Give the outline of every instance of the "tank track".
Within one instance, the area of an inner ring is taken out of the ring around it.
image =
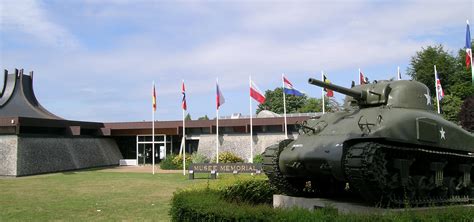
[[[396,159],[412,160],[414,163],[418,159],[427,161],[428,163],[432,160],[438,161],[442,160],[451,163],[461,163],[474,164],[474,156],[450,152],[446,152],[413,147],[402,147],[372,142],[362,142],[350,146],[346,151],[343,161],[345,174],[349,181],[350,187],[360,194],[364,198],[368,201],[375,204],[385,206],[395,205],[396,206],[410,205],[415,206],[452,204],[474,202],[474,185],[471,177],[471,183],[463,195],[457,195],[454,191],[450,190],[451,184],[447,185],[445,184],[454,181],[455,177],[446,177],[442,186],[437,187],[438,191],[436,195],[432,194],[433,188],[428,195],[421,192],[422,185],[428,184],[428,179],[423,176],[408,174],[407,179],[403,185],[399,185],[403,179],[396,179],[401,177],[401,170],[398,175],[393,166]],[[471,176],[474,168],[471,168]],[[409,162],[408,167],[413,162]],[[393,185],[398,182],[398,186]],[[407,168],[406,172],[410,172]]]
[[[292,139],[286,139],[277,144],[275,144],[266,148],[263,154],[263,161],[262,165],[264,173],[266,174],[269,179],[270,184],[274,186],[281,192],[288,195],[297,196],[301,196],[303,193],[304,184],[302,185],[298,184],[299,181],[295,181],[283,175],[279,168],[279,156],[281,152],[287,145],[293,141]]]

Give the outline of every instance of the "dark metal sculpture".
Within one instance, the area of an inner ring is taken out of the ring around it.
[[[15,69],[14,74],[8,74],[7,70],[4,71],[4,82],[2,90],[0,94],[0,117],[26,117],[48,119],[62,119],[45,109],[38,101],[35,96],[33,89],[33,73],[31,70],[30,75],[25,75],[22,68],[21,70]]]
[[[470,133],[434,112],[429,90],[424,84],[414,81],[378,81],[371,84],[356,86],[350,89],[327,83],[314,79],[309,79],[309,83],[336,91],[347,95],[344,111],[328,113],[317,119],[310,119],[302,124],[299,137],[295,140],[286,140],[265,149],[264,156],[263,169],[272,184],[288,195],[307,196],[314,194],[329,196],[342,194],[349,189],[370,203],[389,205],[401,205],[405,204],[422,205],[470,202],[474,200],[474,134]]]

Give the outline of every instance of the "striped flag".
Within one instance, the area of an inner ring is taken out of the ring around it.
[[[225,100],[223,95],[219,88],[218,83],[216,83],[216,106],[218,110],[219,108],[219,107],[225,103]]]
[[[298,90],[294,88],[291,82],[284,76],[283,75],[284,90],[285,94],[297,96],[303,96],[303,93],[302,93]]]
[[[186,97],[185,90],[185,86],[184,81],[183,79],[182,86],[182,96],[183,94],[182,101],[182,108],[183,110],[187,110]]]
[[[364,74],[360,71],[360,68],[359,71],[359,84],[362,85],[366,84],[368,82],[366,82]]]
[[[265,97],[261,91],[256,84],[252,81],[250,81],[250,96],[254,99],[261,104],[264,103],[266,98]]]
[[[466,54],[465,64],[466,62],[466,67],[468,68],[473,65],[471,63],[472,59],[471,42],[470,32],[469,23],[468,19],[467,21],[466,34],[465,46]]]
[[[326,91],[326,96],[329,97],[333,97],[334,95],[333,90],[328,89],[324,88],[325,93]],[[326,83],[331,83],[328,78],[324,75],[323,76],[323,81]]]
[[[153,111],[156,111],[156,96],[155,89],[155,85],[153,82],[152,97],[152,105]]]
[[[437,71],[435,70],[436,86],[437,94],[439,102],[440,101],[442,100],[444,96],[444,92],[442,88],[440,80],[437,74]]]

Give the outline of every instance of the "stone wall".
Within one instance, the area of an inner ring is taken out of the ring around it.
[[[250,141],[249,134],[224,134],[219,137],[219,152],[229,151],[248,161],[250,157]],[[279,142],[285,138],[284,134],[278,133],[261,133],[253,136],[253,142],[254,156],[260,154],[264,152],[265,148],[269,146]],[[216,155],[216,135],[201,135],[199,141],[198,152],[210,158]],[[288,136],[291,138],[297,137],[297,134]]]
[[[62,171],[104,166],[117,165],[122,157],[115,141],[110,138],[94,138],[76,137],[72,138],[40,136],[25,136],[1,136],[0,142],[9,137],[15,138],[17,143],[9,142],[13,145],[8,148],[0,148],[0,161],[8,160],[8,168],[16,169],[16,173],[12,170],[6,171],[3,168],[0,175],[19,176]]]
[[[1,135],[0,138],[0,176],[15,176],[17,173],[17,164],[16,166],[17,160],[17,136],[13,135]]]

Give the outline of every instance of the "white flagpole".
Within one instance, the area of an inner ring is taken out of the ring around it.
[[[155,172],[155,125],[155,114],[154,116],[155,111],[153,107],[152,108],[152,173],[154,176]],[[153,92],[155,96],[155,94],[155,85],[153,80]],[[155,107],[156,106],[156,102],[155,103]],[[156,96],[155,99],[155,100],[156,101]]]
[[[249,162],[252,163],[253,163],[253,126],[252,109],[252,98],[249,93],[249,105],[250,123],[250,158]],[[249,76],[249,87],[252,88],[252,85],[251,76]],[[251,90],[250,88],[249,90]]]
[[[283,93],[284,113],[284,123],[285,139],[288,139],[287,127],[287,123],[286,106],[286,95],[284,89],[285,89],[284,78],[284,74],[282,74]]]
[[[397,66],[397,79],[400,80],[401,80],[400,68],[401,67]]]
[[[216,163],[219,163],[219,108],[216,103]],[[216,84],[218,87],[218,80],[216,77]],[[219,90],[218,94],[220,92],[220,88]],[[217,103],[219,102],[217,101],[216,101]]]
[[[359,85],[361,85],[362,84],[361,79],[361,72],[359,67],[358,71],[358,75]]]
[[[325,99],[324,90],[324,86],[321,90],[323,91],[321,91],[322,93],[322,109],[324,115],[325,113]],[[321,71],[321,79],[324,83],[324,73],[325,72]]]
[[[436,65],[434,65],[435,82],[435,84],[436,97],[437,103],[437,111],[439,115],[440,113],[440,107],[439,98],[438,89],[437,85],[438,87],[437,80],[437,74]]]
[[[186,175],[186,161],[185,163],[186,156],[185,151],[186,153],[186,142],[185,125],[185,111],[183,107],[182,108],[183,124],[183,133],[182,131],[183,137],[182,141],[183,163],[183,175]],[[184,85],[184,79],[182,84]]]

